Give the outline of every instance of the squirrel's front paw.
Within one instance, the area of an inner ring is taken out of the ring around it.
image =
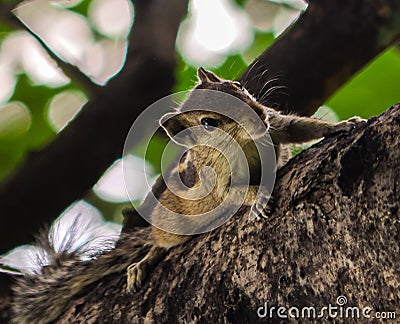
[[[329,133],[329,134],[333,134],[339,132],[349,132],[353,130],[358,124],[363,124],[367,122],[367,120],[365,119],[363,119],[357,116],[356,116],[349,119],[338,123]]]
[[[137,263],[134,263],[128,267],[127,272],[127,290],[129,293],[133,293],[137,291],[139,289],[146,278],[147,268],[147,264],[146,260],[143,260]]]
[[[137,291],[142,285],[146,279],[149,273],[151,273],[154,268],[160,260],[166,253],[166,249],[157,246],[153,246],[142,260],[129,266],[127,270],[127,290],[129,293],[133,293]]]
[[[367,120],[362,118],[358,116],[354,116],[354,117],[348,119],[347,122],[355,124],[362,123],[366,123],[367,121]]]

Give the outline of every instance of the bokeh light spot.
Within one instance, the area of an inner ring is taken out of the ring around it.
[[[237,6],[230,0],[192,0],[188,18],[182,25],[179,32],[177,42],[178,47],[181,53],[186,60],[195,65],[201,64],[207,66],[219,65],[225,60],[225,56],[231,53],[236,53],[245,50],[250,44],[253,38],[253,30],[246,12]]]
[[[20,102],[14,101],[8,103],[0,108],[0,139],[11,139],[21,135],[25,133],[29,130],[31,123],[31,115],[30,111],[24,103]]]
[[[58,132],[64,128],[76,115],[82,108],[87,101],[86,97],[81,91],[73,90],[68,90],[54,96],[49,105],[48,112],[48,118],[50,123],[54,130]]]
[[[125,39],[130,31],[133,22],[134,12],[131,2],[126,0],[115,0],[111,1],[107,0],[93,0],[89,8],[88,15],[89,18],[95,27],[101,34],[114,39]]]
[[[116,203],[117,202],[127,202],[130,200],[127,194],[124,178],[124,171],[125,173],[125,177],[129,177],[135,184],[134,188],[130,185],[130,195],[133,191],[132,197],[133,195],[136,201],[141,201],[147,193],[148,182],[152,183],[156,178],[154,174],[153,169],[150,165],[146,163],[146,173],[143,172],[143,166],[144,160],[133,155],[129,155],[124,158],[124,160],[117,160],[103,175],[93,189],[96,194],[103,200]]]

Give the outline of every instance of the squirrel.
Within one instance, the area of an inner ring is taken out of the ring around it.
[[[160,125],[174,141],[188,149],[176,168],[171,171],[170,177],[174,188],[167,187],[165,181],[157,181],[155,191],[159,191],[155,197],[159,204],[155,204],[146,197],[142,206],[137,209],[141,213],[150,213],[152,224],[152,240],[138,239],[138,234],[124,233],[115,248],[100,255],[92,261],[78,262],[74,253],[60,262],[46,266],[40,274],[21,275],[14,288],[14,300],[13,307],[16,323],[47,323],[56,319],[66,308],[71,297],[79,293],[86,287],[113,273],[127,271],[127,291],[133,292],[139,289],[151,271],[170,249],[187,241],[193,236],[188,234],[193,226],[200,226],[198,233],[202,232],[203,225],[202,215],[211,211],[222,203],[226,197],[230,197],[228,203],[234,204],[237,196],[242,197],[240,204],[252,207],[251,212],[261,216],[266,202],[256,200],[259,189],[260,157],[253,140],[263,137],[268,132],[274,145],[277,166],[282,167],[290,156],[288,144],[303,143],[318,139],[335,132],[351,130],[359,119],[355,118],[336,123],[292,115],[285,115],[273,109],[262,105],[237,81],[224,80],[213,73],[199,67],[198,72],[199,82],[187,99],[177,111],[164,115],[160,121]],[[264,127],[259,127],[256,120],[244,112],[232,118],[218,112],[203,109],[204,103],[208,98],[202,96],[202,89],[231,95],[249,107]],[[228,170],[233,160],[233,173],[240,174],[245,171],[240,159],[236,159],[239,150],[243,150],[247,164],[250,181],[246,186],[240,185],[241,178],[233,184],[232,173]],[[57,298],[50,307],[46,303],[49,292]],[[185,216],[181,224],[176,224],[175,212]],[[198,200],[186,194],[197,188],[201,188],[196,193]],[[177,184],[176,175],[184,182],[186,189]],[[51,244],[42,244],[45,248],[50,249]],[[209,168],[213,168],[214,176],[208,172]],[[81,267],[82,271],[76,271],[77,267]],[[231,142],[224,145],[225,140]],[[31,306],[26,305],[28,299]],[[170,210],[171,214],[164,212]]]
[[[199,83],[194,90],[211,90],[229,94],[239,99],[255,112],[269,131],[276,153],[278,167],[283,166],[290,156],[289,144],[299,144],[311,141],[340,130],[348,130],[361,119],[357,117],[337,123],[333,123],[312,118],[292,115],[285,115],[271,108],[261,105],[239,82],[221,79],[213,73],[199,67],[198,72]],[[206,166],[211,166],[217,175],[217,181],[212,193],[202,199],[190,201],[183,199],[171,192],[167,187],[158,198],[161,204],[174,211],[186,215],[203,214],[221,204],[230,191],[234,200],[243,193],[241,186],[231,187],[231,174],[225,171],[230,168],[222,154],[217,150],[205,145],[198,145],[188,134],[179,139],[177,144],[190,147],[186,158],[190,161],[195,170],[200,170]],[[213,132],[216,127],[230,135],[239,145],[246,155],[247,163],[251,171],[259,168],[259,155],[253,144],[254,139],[263,135],[262,129],[250,129],[258,123],[252,121],[245,123],[242,119],[237,122],[221,114],[202,110],[185,112],[185,106],[192,106],[192,102],[200,104],[189,97],[178,112],[172,113],[173,117],[164,122],[162,117],[160,123],[172,139],[183,129],[189,129],[202,126],[209,132],[208,137],[212,138],[211,142],[217,141]],[[142,260],[131,265],[127,271],[127,291],[134,291],[139,288],[148,274],[149,269],[153,268],[170,248],[182,244],[190,239],[191,235],[180,235],[173,233],[176,226],[177,219],[166,215],[163,208],[158,205],[152,211],[152,227],[153,244],[150,250]],[[260,188],[256,185],[251,185],[246,186],[247,191],[242,204],[252,207],[251,211],[257,215],[263,215],[263,201],[256,201],[257,193]],[[223,153],[227,155],[234,161],[237,153],[231,146],[227,145]],[[241,165],[234,165],[235,172],[241,173]],[[202,216],[192,218],[202,220]],[[200,182],[198,176],[195,182]],[[169,232],[163,229],[170,228]]]

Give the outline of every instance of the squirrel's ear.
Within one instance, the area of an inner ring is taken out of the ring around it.
[[[201,67],[199,68],[198,69],[197,74],[200,82],[203,83],[221,82],[222,80],[212,72],[206,70]]]
[[[194,141],[192,135],[190,131],[184,123],[184,119],[182,117],[182,113],[167,113],[160,118],[159,124],[166,132],[171,139],[178,144],[184,146],[188,146],[193,145]]]

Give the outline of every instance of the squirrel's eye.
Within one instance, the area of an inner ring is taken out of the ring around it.
[[[201,121],[201,122],[205,129],[211,131],[213,130],[221,124],[221,122],[219,120],[211,118],[203,118]]]
[[[243,86],[239,81],[233,81],[232,83],[240,89],[243,90],[244,87]]]

